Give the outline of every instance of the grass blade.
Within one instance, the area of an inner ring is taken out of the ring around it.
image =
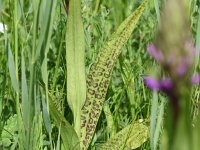
[[[47,43],[44,42],[46,42],[49,40],[49,36],[51,35],[50,28],[51,23],[50,21],[54,16],[54,11],[53,6],[55,2],[52,2],[52,0],[47,0],[46,2],[46,6],[44,10],[47,14],[48,15],[43,16],[43,20],[41,24],[42,24],[41,28],[41,32],[39,36],[38,41],[36,48],[37,49],[33,51],[35,55],[33,56],[35,56],[33,60],[31,60],[35,63],[38,58],[40,54],[41,53],[42,53],[46,52],[44,51],[41,52],[42,48],[42,43],[43,45],[45,43],[47,45]],[[39,12],[37,11],[39,11],[39,7],[35,1],[34,3],[36,4],[34,5],[36,10],[35,9],[36,13],[35,11],[36,14],[35,15],[37,16]],[[48,34],[48,38],[44,36],[47,36]],[[53,15],[52,17],[50,16]]]
[[[66,50],[67,72],[67,97],[68,103],[73,113],[74,117],[74,123],[75,129],[79,137],[80,133],[80,121],[81,107],[82,107],[85,100],[86,95],[86,91],[85,70],[85,65],[84,61],[85,57],[84,47],[85,45],[84,36],[83,25],[81,17],[81,0],[70,0],[69,7],[69,14],[67,22],[66,41]]]
[[[10,74],[11,80],[13,87],[16,92],[19,92],[19,85],[16,74],[16,70],[14,60],[14,58],[11,51],[9,41],[7,41],[7,45],[6,45],[8,57],[8,65]]]
[[[130,63],[126,60],[125,60],[121,66],[122,76],[123,81],[126,88],[127,95],[129,99],[131,114],[131,115],[133,119],[136,115],[136,110],[139,105],[138,102],[135,97],[136,97],[134,85],[135,85],[134,76],[132,69],[132,67]]]
[[[160,14],[159,5],[159,1],[158,0],[154,0],[154,5],[157,17],[158,24],[160,27]]]
[[[156,126],[154,134],[154,141],[153,139],[154,145],[154,149],[157,149],[157,147],[159,144],[159,138],[162,130],[163,122],[164,114],[164,110],[166,102],[165,99],[160,99],[162,100],[160,105],[158,114]]]
[[[48,133],[51,133],[52,131],[51,121],[49,117],[48,111],[47,110],[47,106],[44,99],[45,99],[43,95],[42,98],[42,111],[43,113],[44,123]]]
[[[22,102],[22,114],[24,130],[23,136],[25,141],[24,142],[26,146],[24,147],[28,147],[29,139],[31,124],[32,124],[31,117],[31,110],[30,112],[31,102],[29,98],[28,100],[28,90],[26,76],[26,72],[24,56],[24,50],[22,50],[22,54],[21,58],[22,56],[21,65],[21,74],[22,72],[21,78],[22,82],[21,80],[21,86]],[[26,133],[26,137],[25,135]]]
[[[95,62],[94,63],[91,68],[89,74],[87,78],[87,95],[85,103],[82,109],[81,118],[81,136],[82,148],[86,150],[89,145],[91,140],[98,121],[106,95],[114,64],[118,57],[121,52],[121,49],[126,42],[129,38],[137,23],[140,17],[145,9],[147,2],[147,0],[145,0],[125,21],[121,24],[115,33],[113,33],[110,39],[106,44],[103,49],[98,55]]]
[[[115,122],[114,121],[113,114],[112,114],[108,104],[106,105],[104,105],[103,110],[107,121],[107,125],[108,133],[110,134],[111,138],[116,132]]]
[[[150,131],[150,138],[151,148],[152,150],[156,149],[154,147],[154,136],[156,124],[157,114],[158,100],[158,94],[155,90],[153,93],[152,105],[151,112],[151,116]]]
[[[29,113],[30,115],[29,108],[30,110],[29,106],[30,107],[28,96],[28,90],[26,78],[25,68],[24,55],[22,51],[21,69],[22,73],[21,80],[23,81],[21,81],[22,83],[21,84],[22,88],[21,86],[22,90],[22,108],[23,114],[24,126],[26,127],[30,126],[28,125],[29,123]]]

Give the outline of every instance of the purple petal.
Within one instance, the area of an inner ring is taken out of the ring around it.
[[[160,89],[160,85],[159,80],[155,79],[155,78],[148,76],[146,77],[144,77],[144,84],[149,88],[153,90],[158,91]]]
[[[163,60],[163,56],[162,52],[157,49],[153,44],[151,44],[147,46],[147,50],[150,55],[156,60],[159,62],[162,62]]]
[[[182,76],[186,73],[188,69],[189,63],[187,59],[188,58],[182,58],[182,61],[178,67],[177,70],[178,75]]]
[[[169,94],[169,93],[173,88],[173,82],[169,79],[164,78],[166,79],[161,79],[160,82],[160,89],[167,94]]]
[[[200,74],[198,73],[197,73],[193,75],[191,79],[192,84],[200,84]]]

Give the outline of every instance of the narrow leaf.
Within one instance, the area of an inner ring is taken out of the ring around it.
[[[22,109],[23,115],[22,113],[24,125],[28,130],[28,128],[30,124],[29,117],[30,119],[30,103],[28,97],[28,91],[26,77],[25,68],[24,55],[22,51],[21,69],[22,74],[21,78],[21,82],[22,94]]]
[[[100,149],[101,150],[126,150],[135,149],[139,147],[145,142],[146,142],[149,137],[149,121],[147,120],[143,121],[145,120],[140,121],[140,120],[138,121],[133,123],[129,125],[123,129],[119,132],[113,137],[104,144],[102,146]]]
[[[43,113],[44,123],[48,133],[51,133],[52,131],[51,123],[48,111],[47,110],[47,106],[44,99],[44,95],[42,98],[42,109]]]
[[[35,57],[33,61],[35,62],[41,53],[41,55],[45,55],[47,54],[49,50],[51,37],[52,33],[53,26],[53,22],[56,10],[57,2],[57,0],[47,0],[46,2],[42,1],[43,2],[39,3],[34,2],[34,6],[33,4],[35,11],[35,17],[37,16],[41,22],[39,22],[41,27],[41,31],[39,36],[37,46],[35,52]],[[44,57],[42,56],[40,56],[40,57]],[[45,11],[45,15],[44,13]],[[40,6],[37,6],[38,5]],[[44,46],[46,47],[43,47]]]
[[[121,24],[115,33],[114,33],[106,44],[104,48],[100,52],[97,57],[95,62],[94,63],[91,67],[89,74],[87,77],[87,95],[85,103],[82,109],[81,118],[81,137],[82,147],[83,149],[87,149],[94,133],[104,102],[107,91],[111,76],[114,64],[118,57],[121,52],[121,50],[123,46],[129,38],[137,23],[140,17],[145,9],[147,2],[147,0],[144,0],[144,2]]]
[[[45,36],[48,31],[49,23],[51,15],[52,7],[51,8],[52,4],[52,0],[48,0],[46,3],[46,6],[44,10],[42,10],[46,12],[46,14],[43,19],[42,23],[41,30],[38,40],[37,46],[35,50],[34,48],[35,52],[35,56],[34,60],[31,60],[35,62],[38,58],[40,54],[41,53],[42,53],[43,55],[44,51],[41,52],[41,51],[42,49],[42,45],[46,39]],[[36,14],[35,17],[38,15],[39,11],[39,7],[36,5],[39,5],[39,3],[36,3],[36,0],[33,4],[35,11]],[[40,7],[42,6],[41,4]],[[41,9],[40,11],[42,11]]]
[[[70,0],[69,5],[69,13],[67,22],[66,41],[66,50],[67,72],[67,97],[68,103],[73,113],[74,117],[74,123],[75,129],[78,135],[80,135],[80,119],[81,109],[84,103],[86,96],[86,91],[85,70],[85,65],[84,61],[85,57],[84,52],[85,47],[84,49],[85,44],[84,37],[83,25],[81,17],[81,0]]]
[[[14,63],[14,58],[11,51],[9,41],[7,41],[6,50],[7,50],[8,58],[8,63],[9,71],[11,79],[12,84],[14,89],[15,89],[16,92],[19,92],[19,84],[17,79],[16,70]]]

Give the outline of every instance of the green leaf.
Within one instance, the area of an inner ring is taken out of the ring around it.
[[[85,45],[84,34],[83,25],[81,17],[81,0],[70,0],[69,7],[69,14],[67,20],[66,42],[66,50],[67,72],[67,97],[68,103],[73,113],[74,117],[74,123],[75,129],[79,137],[80,133],[80,119],[81,109],[84,103],[86,96],[86,89],[85,68],[85,54],[84,49],[85,51]]]
[[[17,135],[15,135],[18,130],[17,121],[17,115],[15,115],[11,116],[7,121],[7,124],[4,126],[1,137],[3,146],[6,146],[7,147],[11,145],[13,143],[10,141],[13,141],[13,138]]]
[[[43,108],[42,106],[43,115],[45,126],[47,130],[48,133],[51,133],[52,131],[51,123],[48,111],[47,110],[47,106],[44,99],[44,95],[42,98],[42,104]]]
[[[60,112],[60,108],[54,96],[49,93],[49,100],[50,114],[53,119],[55,124],[58,129],[60,129],[61,136],[62,140],[65,150],[80,150],[79,138],[78,137],[74,129],[70,124]]]
[[[14,61],[14,57],[13,56],[10,48],[10,44],[9,41],[7,41],[6,48],[8,56],[8,63],[9,71],[11,79],[11,80],[13,87],[17,93],[18,91],[19,93],[19,84],[17,78],[15,65]]]
[[[41,31],[38,40],[36,48],[35,53],[35,57],[33,61],[35,62],[38,58],[40,54],[44,55],[44,53],[48,53],[49,45],[50,40],[52,31],[52,25],[53,25],[52,21],[54,18],[55,13],[55,9],[57,2],[57,0],[46,0],[46,4],[45,2],[42,2],[41,4],[36,1],[33,2],[33,7],[35,10],[35,17],[39,17],[42,21],[41,26]],[[39,12],[43,12],[42,11],[46,14],[41,16],[42,13]],[[44,43],[45,45],[45,50],[43,46],[43,45]],[[40,10],[39,8],[40,5]],[[35,18],[37,19],[39,18]],[[41,18],[42,16],[42,19]]]
[[[145,142],[146,142],[149,137],[149,121],[147,120],[139,120],[129,125],[116,134],[116,135],[107,141],[106,143],[101,146],[100,150],[126,150],[135,149],[139,147]]]
[[[22,49],[22,54],[21,58],[22,56],[21,63],[21,74],[22,72],[21,79],[21,86],[22,92],[21,90],[22,94],[22,111],[23,121],[25,128],[27,131],[28,132],[29,132],[29,128],[28,128],[30,125],[30,111],[31,103],[29,98],[28,100],[28,90],[26,76],[25,69],[24,54],[23,50]]]
[[[112,72],[113,67],[120,53],[122,48],[129,38],[136,25],[136,24],[144,11],[148,0],[144,0],[144,2],[125,20],[119,27],[116,32],[114,32],[109,40],[104,47],[100,52],[97,57],[94,63],[91,67],[86,83],[87,83],[87,94],[85,103],[82,109],[81,118],[81,140],[83,149],[87,149],[89,145],[95,130],[102,109],[110,80]]]

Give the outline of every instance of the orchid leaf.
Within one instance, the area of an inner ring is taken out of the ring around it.
[[[147,4],[147,0],[144,0],[142,4],[118,27],[117,31],[113,33],[111,37],[100,52],[97,57],[93,65],[91,66],[90,71],[87,77],[86,84],[87,82],[87,91],[86,100],[82,109],[81,116],[81,138],[82,148],[85,150],[87,149],[90,143],[94,133],[99,117],[100,116],[105,99],[110,80],[113,68],[116,61],[118,57],[121,52],[122,48],[129,38],[141,16],[143,13]]]
[[[123,129],[119,132],[113,137],[110,139],[104,144],[102,146],[100,149],[101,150],[126,150],[135,149],[139,147],[145,142],[146,142],[149,137],[149,121],[147,120],[139,120],[135,122],[134,122]]]

